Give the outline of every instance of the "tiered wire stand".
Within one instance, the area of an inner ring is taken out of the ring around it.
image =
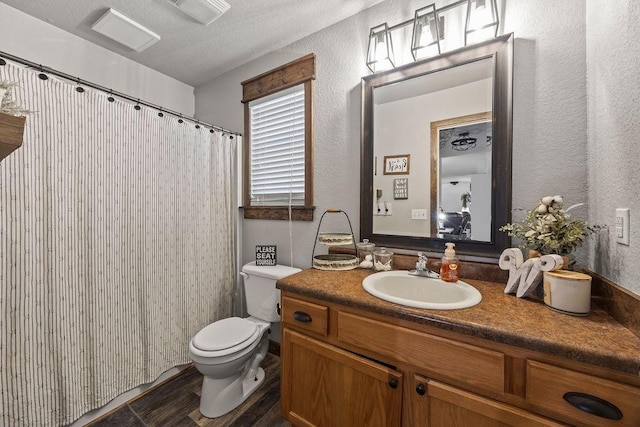
[[[348,254],[334,254],[330,253],[325,255],[315,255],[315,252],[317,243],[327,246],[348,246],[352,245],[356,249],[351,222],[346,212],[339,209],[328,209],[323,214],[319,222],[314,244],[312,255],[312,266],[317,269],[324,270],[334,270],[334,271],[355,269],[359,265],[357,256]],[[327,213],[342,213],[346,218],[350,229],[350,233],[320,233],[322,222]]]

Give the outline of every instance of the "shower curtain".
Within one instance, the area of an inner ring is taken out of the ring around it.
[[[236,279],[236,140],[171,116],[159,117],[157,111],[142,107],[139,111],[124,101],[109,102],[107,94],[91,90],[79,93],[72,84],[52,78],[40,80],[35,71],[9,64],[0,67],[0,80],[19,82],[14,96],[33,113],[27,117],[23,146],[0,162],[0,348],[1,426],[66,425],[90,410],[102,406],[121,393],[157,378],[161,373],[177,365],[189,363],[188,341],[204,325],[232,314]]]

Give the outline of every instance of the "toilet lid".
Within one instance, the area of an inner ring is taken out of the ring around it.
[[[219,320],[207,326],[197,333],[193,340],[193,345],[197,348],[204,351],[218,351],[230,348],[238,345],[248,340],[255,332],[257,328],[256,323],[250,321],[239,317],[232,317]]]

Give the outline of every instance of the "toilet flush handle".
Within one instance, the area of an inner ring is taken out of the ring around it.
[[[246,279],[250,276],[248,274],[244,272],[240,272],[240,276],[244,279]]]

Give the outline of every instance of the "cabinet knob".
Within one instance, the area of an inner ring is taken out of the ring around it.
[[[623,414],[618,407],[605,400],[595,396],[578,392],[566,392],[563,397],[568,403],[580,410],[600,417],[612,420],[620,420],[623,418]]]
[[[424,384],[421,383],[416,386],[416,392],[420,395],[425,395],[426,391],[426,386],[425,388]]]
[[[304,323],[311,323],[312,321],[312,317],[308,314],[302,311],[295,311],[293,315],[294,320]]]
[[[398,385],[398,381],[397,378],[391,378],[388,383],[389,385],[392,389],[396,389]]]

